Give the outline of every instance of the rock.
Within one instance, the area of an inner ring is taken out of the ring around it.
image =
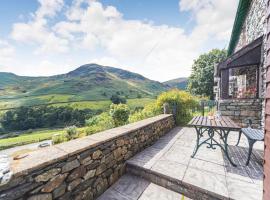
[[[93,177],[94,177],[96,170],[97,169],[94,169],[89,171],[84,175],[84,179],[87,180]]]
[[[115,183],[118,178],[118,171],[115,171],[114,173],[110,175],[109,180],[109,185],[113,185],[111,184]]]
[[[96,187],[97,191],[97,196],[101,195],[106,189],[107,189],[108,185],[107,179],[102,179],[99,183],[99,185],[98,183]]]
[[[69,182],[77,178],[83,177],[85,175],[86,171],[85,167],[82,165],[81,166],[77,168],[68,176],[67,181]]]
[[[56,176],[56,175],[60,173],[61,169],[59,168],[56,168],[52,169],[42,174],[38,175],[35,179],[36,182],[45,182]]]
[[[81,161],[81,164],[84,165],[88,165],[92,163],[93,161],[91,157],[90,156],[86,158]]]
[[[83,194],[82,199],[85,200],[93,200],[93,195],[92,188],[89,188],[83,192]]]
[[[99,158],[101,156],[102,152],[103,151],[98,150],[94,152],[92,156],[93,159],[95,160]]]
[[[76,158],[75,160],[68,162],[62,167],[62,173],[64,173],[72,170],[73,169],[78,167],[79,165],[80,167],[80,164],[78,160]]]
[[[66,177],[67,177],[68,173],[64,174],[62,174],[58,175],[52,179],[45,185],[41,191],[44,192],[49,193],[47,192],[52,192],[53,190],[57,188],[62,184]]]
[[[77,178],[79,179],[76,179],[69,184],[68,187],[68,191],[71,191],[72,190],[81,183],[82,179],[81,178]]]
[[[52,195],[50,194],[37,194],[39,195],[35,195],[28,198],[27,200],[52,200]]]
[[[119,160],[117,159],[121,158],[122,152],[121,147],[117,148],[117,149],[113,151],[113,154],[115,158],[115,159]]]
[[[96,174],[97,176],[106,170],[106,168],[107,168],[105,164],[101,164],[101,165],[97,167],[96,172]]]
[[[65,193],[66,189],[66,183],[65,182],[63,183],[57,188],[53,191],[53,198],[55,199],[61,196]]]
[[[128,150],[127,151],[127,147],[123,146],[125,147],[122,147],[122,155],[125,155],[126,154]]]
[[[125,143],[126,142],[122,139],[119,139],[116,141],[116,145],[119,147],[124,145]]]

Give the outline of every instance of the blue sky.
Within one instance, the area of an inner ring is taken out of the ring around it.
[[[226,48],[228,43],[237,5],[236,0],[133,0],[103,0],[97,1],[89,0],[7,0],[1,2],[0,13],[0,71],[9,71],[20,75],[43,76],[65,73],[83,64],[94,62],[100,64],[118,67],[139,73],[151,79],[161,81],[189,75],[193,61],[202,53],[206,52],[213,48]]]

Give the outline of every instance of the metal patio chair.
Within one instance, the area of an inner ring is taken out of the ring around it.
[[[258,141],[263,141],[264,139],[264,131],[260,129],[255,129],[251,127],[252,123],[251,119],[248,119],[248,127],[246,128],[242,128],[239,134],[239,136],[238,141],[236,145],[237,147],[240,141],[242,132],[246,137],[247,137],[249,145],[248,156],[246,163],[246,165],[248,165],[250,160],[251,155],[254,143]]]

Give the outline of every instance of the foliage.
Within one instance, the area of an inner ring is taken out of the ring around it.
[[[161,108],[157,106],[156,102],[152,102],[154,103],[150,103],[146,105],[143,109],[139,110],[134,110],[136,111],[129,116],[129,121],[130,123],[135,122],[151,117],[161,114]]]
[[[114,122],[114,124],[117,128],[117,126],[121,126],[127,123],[129,117],[130,111],[129,107],[127,105],[123,104],[112,104],[110,107],[110,115],[111,115]]]
[[[2,127],[6,130],[25,130],[29,129],[42,128],[60,126],[64,126],[75,125],[80,126],[84,125],[85,119],[97,113],[89,109],[83,110],[74,109],[69,107],[57,107],[59,108],[52,107],[42,106],[40,107],[22,107],[6,112],[3,116],[1,120]]]
[[[55,134],[52,136],[52,140],[53,144],[58,144],[63,142],[68,141],[68,140],[65,134]]]
[[[71,140],[77,138],[78,137],[78,133],[77,128],[76,126],[72,126],[68,127],[65,129],[66,133],[66,135],[65,135],[67,139],[67,140]]]
[[[194,61],[192,68],[192,72],[188,82],[188,89],[192,94],[196,95],[207,96],[211,99],[213,99],[214,93],[213,95],[214,77],[214,65],[215,65],[223,61],[226,57],[226,50],[225,50],[214,49],[209,52],[205,54],[200,55],[198,59]]]
[[[87,120],[86,121],[86,125],[88,126],[85,131],[87,135],[88,135],[105,130],[110,129],[114,127],[114,122],[112,118],[109,114],[105,112],[97,116],[95,116]]]
[[[111,95],[113,96],[109,99],[111,100],[113,104],[121,104],[119,103],[124,104],[127,102],[125,98],[121,97],[117,94],[113,94],[115,95]]]
[[[196,98],[189,93],[185,91],[183,91],[176,89],[174,89],[163,93],[158,96],[157,101],[157,106],[161,108],[162,107],[164,103],[168,103],[172,111],[173,110],[175,106],[176,109],[176,123],[180,125],[187,123],[192,117],[192,113],[191,110],[196,107],[198,106],[198,102]]]

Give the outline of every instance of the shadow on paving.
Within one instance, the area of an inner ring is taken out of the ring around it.
[[[225,166],[226,172],[252,178],[253,179],[262,180],[263,178],[263,151],[254,149],[251,156],[250,161],[248,166],[245,164],[247,160],[248,152],[248,148],[236,146],[229,145],[229,155],[237,166],[238,167],[233,167],[225,155],[223,151],[222,150],[223,156],[223,158],[225,162]]]

